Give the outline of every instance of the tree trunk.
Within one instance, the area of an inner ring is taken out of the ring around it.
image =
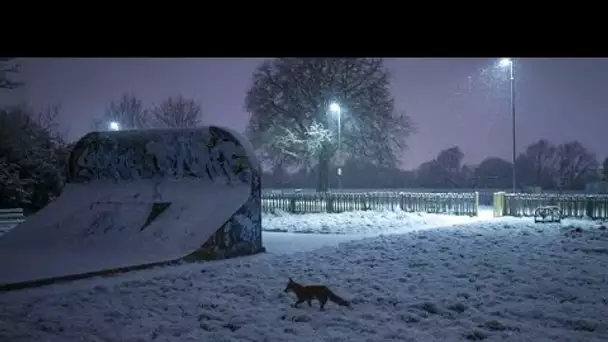
[[[329,153],[327,153],[327,146],[324,146],[319,154],[318,165],[318,175],[317,192],[327,192],[329,187]]]

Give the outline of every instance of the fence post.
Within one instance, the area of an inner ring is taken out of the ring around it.
[[[475,217],[479,215],[479,193],[477,190],[475,193],[474,214],[472,215],[475,216]]]
[[[504,216],[505,194],[505,192],[497,192],[493,194],[493,206],[494,210],[493,215],[495,217],[500,217]]]
[[[326,212],[329,213],[333,213],[333,194],[329,193],[327,193],[325,194],[326,198]]]
[[[296,201],[295,197],[291,196],[293,197],[289,198],[289,204],[288,211],[293,214],[294,213],[296,212]]]
[[[588,196],[586,199],[586,206],[585,210],[586,216],[592,219],[595,219],[594,210],[594,196]]]

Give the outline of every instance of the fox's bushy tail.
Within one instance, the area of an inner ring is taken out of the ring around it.
[[[340,297],[334,293],[330,291],[329,290],[328,296],[329,300],[339,305],[344,306],[350,307],[351,306],[349,302],[346,300]]]

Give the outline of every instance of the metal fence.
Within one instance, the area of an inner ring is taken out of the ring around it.
[[[368,189],[363,188],[359,189],[331,189],[331,193],[359,193],[382,192],[391,192],[398,193],[402,192],[419,193],[470,193],[477,192],[479,197],[479,205],[484,206],[491,206],[494,204],[493,199],[494,194],[498,192],[510,192],[510,189],[492,188],[435,188],[409,188],[375,189]],[[278,189],[267,188],[263,189],[263,194],[274,193],[294,194],[296,190],[295,188],[290,188]],[[578,194],[584,194],[584,192],[579,190],[563,190],[561,194],[573,195]],[[312,188],[307,188],[303,189],[299,189],[303,193],[316,193],[316,190]],[[553,194],[557,194],[561,192],[555,190],[543,190],[542,193]]]
[[[511,193],[499,192],[494,194],[494,216],[511,216],[522,217],[534,216],[535,209],[541,206],[554,205],[560,207],[564,217],[579,218],[588,217],[592,219],[608,219],[608,195],[570,194],[555,194],[543,193],[539,194]]]
[[[10,209],[0,209],[0,235],[3,234],[22,222],[24,221],[24,216],[22,208],[14,208]]]
[[[479,205],[486,206],[493,206],[493,193],[501,191],[505,191],[505,189],[464,189],[466,188],[458,189],[441,189],[419,188],[380,189],[365,189],[331,189],[331,193],[360,193],[383,192],[402,193],[400,192],[409,193],[472,193],[477,192],[479,199]],[[278,193],[291,194],[295,193],[295,189],[272,189],[268,188],[263,190],[263,194],[274,194]],[[316,189],[301,189],[302,193],[316,193]]]
[[[442,193],[382,192],[350,193],[346,192],[332,193],[276,193],[264,192],[262,196],[262,210],[267,213],[282,211],[293,213],[319,213],[323,212],[332,213],[349,211],[384,210],[402,210],[408,212],[442,213],[443,214],[477,216],[479,208],[479,198],[478,193]]]

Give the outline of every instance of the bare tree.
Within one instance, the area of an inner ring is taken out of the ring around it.
[[[19,72],[20,65],[13,62],[14,58],[0,58],[0,89],[14,89],[24,84],[21,82],[16,81],[11,77]]]
[[[154,121],[154,125],[158,127],[179,128],[184,128],[195,127],[201,124],[202,116],[202,109],[200,104],[193,99],[184,98],[181,94],[177,96],[168,98],[156,106],[151,111],[152,117]]]
[[[345,59],[333,58],[282,58],[264,61],[254,72],[252,85],[246,96],[245,106],[251,117],[247,132],[255,148],[264,150],[271,155],[281,154],[290,156],[287,160],[292,164],[308,164],[317,163],[319,171],[318,190],[323,191],[328,188],[329,163],[337,149],[337,119],[329,110],[330,104],[334,102],[340,106],[341,153],[343,157],[357,155],[384,166],[398,165],[407,139],[414,130],[413,123],[409,117],[397,112],[390,91],[389,73],[384,66],[382,59],[354,58]]]
[[[464,157],[464,154],[458,146],[453,146],[440,152],[437,157],[436,160],[445,171],[450,174],[457,174],[460,170],[462,165],[462,161]]]
[[[59,125],[59,117],[61,110],[61,105],[53,105],[41,108],[37,113],[33,111],[34,119],[37,125],[46,136],[47,141],[53,144],[58,145],[65,145],[65,135],[61,131]]]
[[[423,187],[460,187],[464,182],[464,178],[462,172],[462,162],[464,155],[460,148],[457,145],[449,148],[442,150],[435,159],[421,164],[417,171],[418,180]]]
[[[557,179],[556,180],[560,187],[565,189],[584,188],[585,185],[583,181],[590,172],[595,172],[599,166],[595,155],[587,150],[579,141],[571,141],[558,146],[557,150],[558,162],[558,171],[556,175]]]
[[[519,185],[538,186],[546,189],[555,187],[555,181],[559,166],[559,160],[557,152],[557,147],[552,144],[547,140],[542,139],[526,147],[525,153],[519,156],[516,161],[517,178],[521,184]]]
[[[150,127],[150,123],[148,110],[143,105],[142,101],[135,96],[135,94],[129,93],[124,93],[118,101],[112,101],[105,110],[101,118],[96,119],[94,123],[94,128],[100,130],[113,129],[109,125],[116,124],[118,128],[127,130],[136,129],[144,129]]]

